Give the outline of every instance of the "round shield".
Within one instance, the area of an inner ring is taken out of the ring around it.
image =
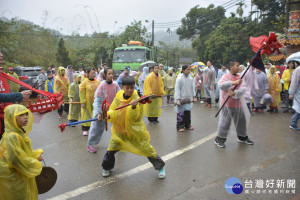
[[[57,178],[57,174],[55,170],[51,167],[43,167],[41,174],[36,177],[36,182],[38,190],[38,194],[42,194],[47,192],[55,185]]]

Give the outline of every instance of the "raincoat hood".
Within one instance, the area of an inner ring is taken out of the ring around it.
[[[271,73],[271,69],[274,69],[274,75],[276,73],[276,69],[275,65],[274,65],[270,67],[270,75]]]
[[[78,82],[78,78],[81,78],[81,75],[79,73],[75,73],[74,76],[74,80],[77,84]]]
[[[18,104],[13,104],[8,106],[7,106],[4,111],[5,130],[5,133],[15,132],[16,133],[23,133],[27,134],[32,130],[33,116],[30,110],[28,110],[25,106]],[[24,114],[27,113],[28,113],[28,121],[27,125],[23,127],[19,127],[17,123],[17,116]]]
[[[58,70],[57,74],[60,76],[62,76],[61,70],[62,71],[63,70],[67,71],[66,70],[65,68],[61,66],[61,67],[58,68]],[[66,73],[65,72],[65,74],[66,74]]]

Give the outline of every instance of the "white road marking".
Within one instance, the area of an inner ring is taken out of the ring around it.
[[[104,186],[130,176],[146,170],[152,167],[152,165],[149,161],[148,163],[144,164],[132,169],[122,173],[105,179],[76,189],[65,193],[54,197],[49,199],[50,200],[64,200],[70,198],[75,197],[93,190]],[[214,138],[215,137],[217,132],[214,132],[206,137],[195,142],[181,149],[179,149],[164,156],[162,158],[165,162],[182,154],[197,147],[206,142]]]

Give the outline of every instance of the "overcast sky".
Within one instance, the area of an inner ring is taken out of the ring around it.
[[[230,7],[230,3],[237,1],[235,0],[162,0],[89,0],[0,0],[0,11],[1,17],[6,17],[10,19],[13,17],[30,21],[41,26],[58,30],[64,34],[78,33],[82,35],[86,34],[90,34],[94,32],[103,32],[107,31],[111,33],[118,33],[122,31],[125,26],[130,24],[134,19],[138,21],[142,20],[144,25],[151,30],[151,21],[153,20],[157,23],[173,22],[174,30],[179,23],[175,21],[181,20],[191,8],[197,5],[201,7],[206,7],[211,3],[217,5],[221,5],[225,3]],[[244,13],[248,14],[250,7],[250,0],[246,0],[247,8],[244,8]],[[237,7],[232,5],[233,7],[229,8],[226,14],[229,15],[230,12],[235,12]],[[156,28],[156,30],[166,30],[165,25],[161,24],[160,26],[164,26],[163,29]],[[144,21],[149,19],[149,24]]]

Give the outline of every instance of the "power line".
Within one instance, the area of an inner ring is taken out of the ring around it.
[[[229,6],[238,2],[246,1],[244,0],[229,0],[230,1],[223,3],[225,4],[223,4],[216,7],[222,6],[220,7],[224,7],[224,9],[226,9],[225,7]],[[181,20],[177,20],[177,21],[168,22],[160,23],[156,23],[156,24],[160,25],[175,24],[173,23],[177,24],[175,23],[181,23]],[[193,16],[196,17],[201,16],[201,14],[199,15]],[[225,5],[228,4],[230,5]],[[232,2],[233,1],[235,2]]]
[[[181,26],[181,23],[177,25],[173,24],[175,25],[168,25],[170,26],[166,25],[164,26],[162,25],[158,25],[154,27],[157,28],[173,28]],[[242,0],[234,0],[234,2],[232,2],[224,7],[226,7],[227,8],[223,8],[226,10],[231,8],[235,6],[237,2],[239,2]],[[198,20],[199,19],[195,19],[187,21],[187,25],[192,24]],[[206,16],[207,18],[212,16],[216,14],[214,13],[215,14],[211,14]],[[199,27],[199,25],[197,25],[193,28],[195,28]],[[214,21],[219,20],[217,19],[215,20],[209,22],[209,23]],[[220,13],[221,11],[222,13],[221,9],[220,11],[216,11]],[[195,15],[193,18],[196,17]],[[206,21],[205,25],[207,23]],[[201,15],[196,15],[199,16]]]
[[[159,25],[161,24],[155,26],[155,28],[172,28],[181,26],[181,22],[178,24],[163,25]],[[232,2],[231,3],[225,6],[224,9],[226,10],[231,8],[236,5],[237,2],[240,2],[244,0],[231,0],[228,2]],[[198,20],[200,20],[195,17],[201,16],[202,15],[197,15],[192,17],[196,19],[190,20],[186,23],[191,24],[192,24]],[[211,15],[207,15],[206,17],[210,17],[214,14],[209,14]],[[218,12],[222,12],[220,11],[222,10],[218,11]],[[233,2],[230,1],[235,1]],[[156,24],[158,24],[157,22]]]
[[[48,37],[63,38],[84,38],[82,37],[91,38],[100,38],[105,39],[109,37],[99,36],[94,36],[90,37],[82,36],[71,36],[55,35],[51,35],[53,34],[47,35],[43,34],[29,33],[14,32],[10,31],[1,31],[0,29],[0,33],[5,33],[3,34],[8,33],[12,34],[25,35],[31,36],[44,37]]]

